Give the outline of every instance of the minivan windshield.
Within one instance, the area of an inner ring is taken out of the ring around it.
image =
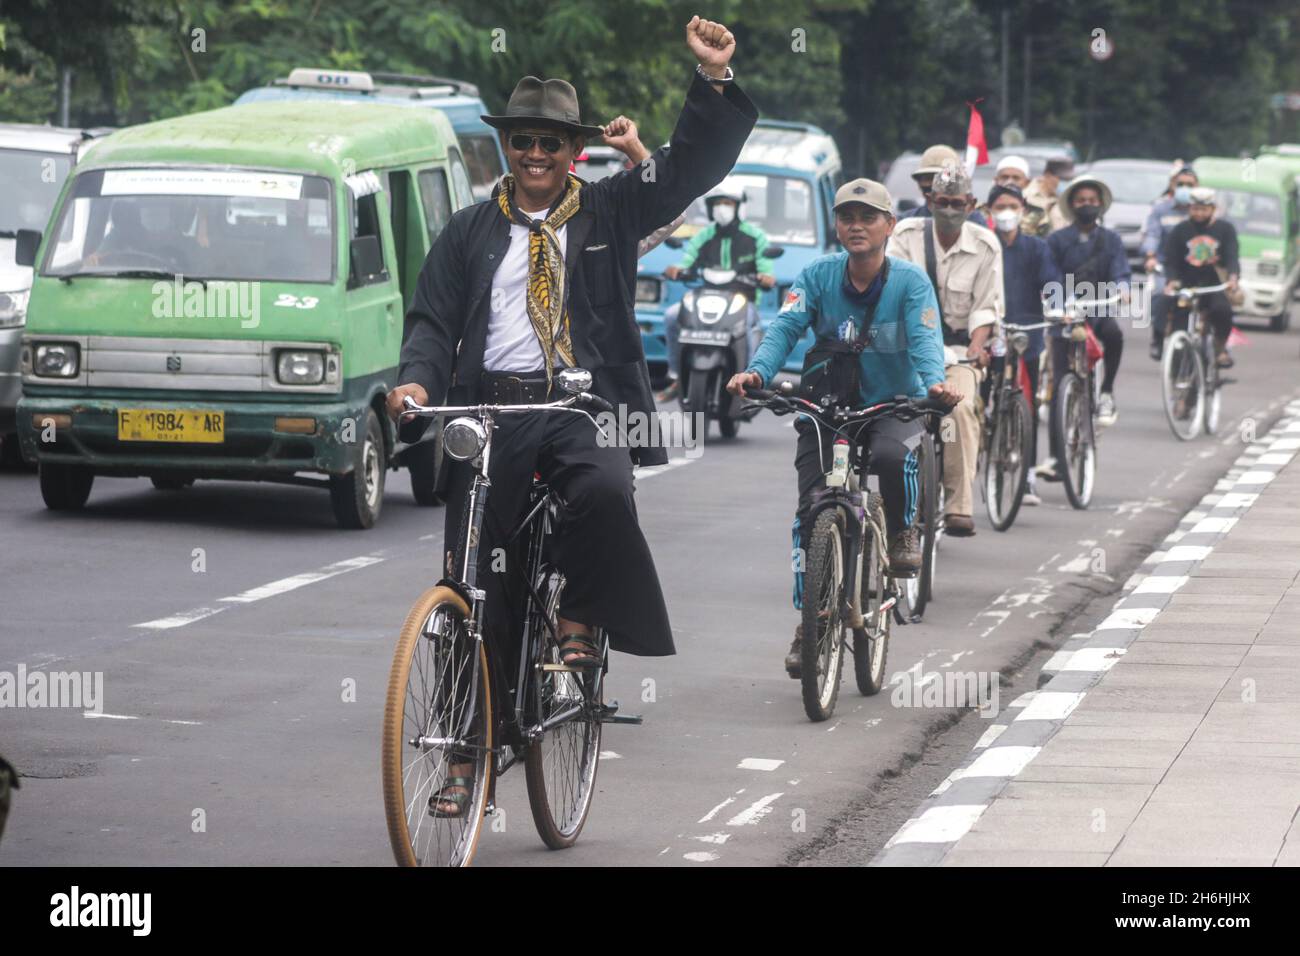
[[[808,182],[791,177],[733,173],[725,179],[728,186],[734,185],[744,190],[746,199],[740,210],[741,218],[761,228],[771,243],[815,246],[817,242],[817,224],[812,188]],[[700,198],[695,200],[685,213],[686,222],[701,228],[709,223],[704,201]]]
[[[1274,195],[1232,190],[1216,190],[1217,214],[1231,222],[1239,233],[1265,237],[1281,237],[1283,233],[1282,210],[1280,199]]]
[[[2,149],[0,153],[0,181],[6,185],[0,192],[0,232],[12,232],[19,229],[44,230],[71,164],[71,155],[14,149]]]
[[[167,167],[86,171],[78,175],[64,201],[41,274],[53,276],[167,273],[207,279],[302,282],[328,282],[333,278],[334,220],[330,184],[324,177],[244,170]]]

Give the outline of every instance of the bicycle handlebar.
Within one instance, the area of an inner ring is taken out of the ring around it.
[[[1174,290],[1172,294],[1179,295],[1185,295],[1195,297],[1212,293],[1223,291],[1227,289],[1228,283],[1224,282],[1214,286],[1196,287],[1181,288]]]
[[[582,392],[550,403],[534,404],[498,405],[485,404],[464,406],[421,406],[408,395],[404,397],[401,415],[404,419],[422,417],[435,417],[439,415],[480,414],[485,412],[500,413],[535,411],[570,411],[585,413],[582,409],[574,408],[575,405],[584,404],[603,412],[613,412],[613,406],[601,397],[588,392]]]

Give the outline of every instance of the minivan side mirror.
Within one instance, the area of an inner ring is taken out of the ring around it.
[[[769,244],[765,252],[765,256],[770,259],[774,259],[779,258],[784,255],[785,251],[784,247],[777,245]]]
[[[35,266],[37,252],[43,235],[39,230],[23,229],[18,229],[15,235],[15,264],[21,266]]]
[[[379,237],[375,235],[366,235],[353,238],[350,243],[349,287],[358,287],[386,281],[388,277],[383,265],[382,251]]]

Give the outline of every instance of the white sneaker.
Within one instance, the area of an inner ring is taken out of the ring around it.
[[[1026,490],[1022,498],[1022,505],[1027,506],[1037,506],[1041,505],[1041,499],[1036,492],[1036,484],[1032,472],[1028,477]]]
[[[1108,427],[1112,425],[1116,422],[1118,415],[1113,397],[1109,392],[1103,392],[1100,396],[1098,407],[1097,421],[1099,426],[1104,427]]]

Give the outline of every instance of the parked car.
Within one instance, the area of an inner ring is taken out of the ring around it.
[[[1139,250],[1146,220],[1152,205],[1167,189],[1173,167],[1172,161],[1115,158],[1100,160],[1077,169],[1077,174],[1094,176],[1106,183],[1112,193],[1112,203],[1105,216],[1104,225],[1118,233],[1123,241],[1130,267],[1135,271],[1143,270],[1144,257]]]
[[[18,236],[19,262],[37,266],[21,360],[23,391],[17,418],[24,456],[39,464],[42,496],[51,510],[84,506],[96,475],[149,476],[158,489],[174,490],[204,478],[281,481],[327,488],[340,526],[369,528],[380,514],[386,469],[406,464],[417,502],[434,505],[439,497],[437,434],[411,447],[400,444],[383,404],[397,371],[404,315],[427,251],[454,211],[474,201],[452,129],[443,113],[367,103],[270,102],[239,105],[122,130],[95,148],[65,185],[45,235],[23,229]]]
[[[294,68],[286,78],[275,79],[271,85],[248,90],[236,99],[236,104],[277,100],[353,100],[441,110],[449,120],[457,136],[475,200],[487,199],[496,183],[507,168],[507,163],[495,130],[482,121],[481,115],[489,113],[475,84],[443,77],[381,72],[342,71],[325,68]]]
[[[64,128],[28,124],[0,123],[0,181],[6,185],[0,192],[0,460],[11,462],[18,460],[15,415],[21,389],[19,366],[21,334],[27,318],[33,269],[15,262],[17,230],[44,230],[55,202],[72,166],[94,141],[111,130]]]
[[[1266,155],[1249,164],[1236,157],[1200,157],[1193,164],[1202,186],[1213,188],[1217,193],[1218,214],[1233,223],[1238,233],[1241,276],[1240,284],[1245,294],[1245,304],[1236,311],[1237,316],[1265,319],[1273,331],[1284,331],[1289,323],[1289,303],[1300,279],[1300,215],[1297,197],[1297,178],[1300,173],[1300,161],[1292,157]]]
[[[613,147],[602,145],[589,145],[575,160],[574,165],[576,174],[585,181],[597,181],[622,171],[625,167],[627,159],[623,153]]]
[[[761,120],[755,126],[727,180],[745,191],[747,199],[741,210],[743,218],[763,229],[771,243],[785,249],[781,258],[774,260],[776,288],[758,291],[755,302],[763,329],[775,318],[779,306],[801,269],[815,258],[838,249],[832,210],[834,193],[843,180],[842,163],[833,139],[820,128],[804,123]],[[666,309],[683,298],[683,283],[663,279],[663,268],[680,262],[682,242],[709,223],[702,198],[697,198],[686,210],[684,224],[664,243],[640,259],[636,292],[637,312],[647,362],[656,381],[666,371],[667,353],[662,317]],[[812,333],[795,347],[785,369],[798,372]]]

